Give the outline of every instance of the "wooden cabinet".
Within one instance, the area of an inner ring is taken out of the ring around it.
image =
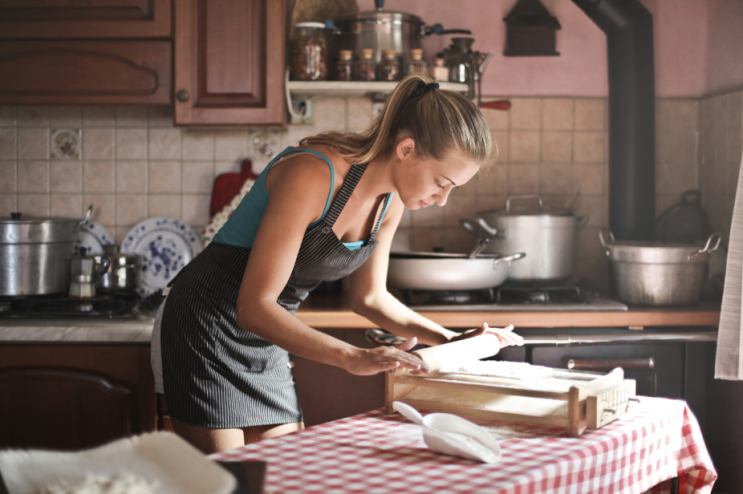
[[[239,125],[284,125],[286,118],[284,86],[285,54],[285,2],[269,0],[179,0],[175,5],[175,29],[174,42],[175,64],[175,123],[182,125],[226,124]]]
[[[92,447],[120,438],[155,430],[156,420],[154,382],[149,359],[149,345],[74,345],[58,344],[52,345],[2,344],[0,348],[0,449],[11,447],[26,447],[74,450]]]

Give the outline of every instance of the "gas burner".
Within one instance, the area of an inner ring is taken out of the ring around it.
[[[459,304],[470,303],[473,297],[471,293],[458,291],[437,291],[431,293],[432,303],[449,304]]]
[[[11,302],[8,300],[0,300],[0,312],[5,312],[10,310],[11,306]]]
[[[90,299],[71,298],[64,295],[49,295],[6,297],[0,298],[0,317],[4,318],[55,317],[113,317],[129,315],[130,311],[140,300],[138,294],[100,295]]]
[[[403,290],[402,295],[403,301],[408,305],[461,305],[479,303],[494,303],[494,292],[492,288],[468,291],[437,291],[415,290]]]
[[[87,301],[89,302],[81,302],[76,305],[75,304],[74,310],[81,312],[90,312],[92,311],[94,306],[93,302]]]
[[[587,304],[588,300],[582,295],[581,290],[578,286],[562,285],[516,284],[504,284],[496,290],[496,303],[501,304],[540,304],[544,305],[557,304]]]

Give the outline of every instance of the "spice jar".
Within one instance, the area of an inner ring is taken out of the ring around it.
[[[360,57],[356,65],[356,80],[361,81],[375,81],[375,73],[376,67],[372,57],[373,57],[373,49],[361,49]]]
[[[378,80],[389,81],[395,81],[399,79],[401,74],[401,67],[399,62],[397,59],[395,50],[383,50],[383,57],[377,68],[377,76]]]
[[[448,81],[449,72],[448,68],[444,66],[444,58],[436,58],[434,66],[430,68],[430,76],[437,82],[444,82]]]
[[[325,24],[313,22],[306,22],[294,25],[291,49],[291,59],[292,79],[297,80],[327,80],[327,47],[324,32]]]
[[[342,81],[351,81],[353,77],[353,62],[351,61],[352,55],[352,51],[348,50],[341,50],[339,53],[339,59],[336,65],[337,80]]]
[[[406,66],[406,73],[410,74],[417,73],[426,74],[426,63],[422,57],[423,53],[422,49],[410,49],[410,60]]]

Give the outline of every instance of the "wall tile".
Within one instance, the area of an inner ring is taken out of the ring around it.
[[[71,127],[78,128],[82,126],[82,108],[79,106],[51,106],[49,109],[49,122],[50,126],[60,128],[69,128]]]
[[[0,159],[5,160],[12,159],[16,159],[17,155],[16,153],[17,145],[17,129],[13,128],[0,128]]]
[[[370,124],[372,120],[372,106],[370,98],[360,97],[349,97],[347,100],[347,129],[353,131],[361,131],[366,129]]]
[[[410,228],[410,249],[415,252],[432,252],[434,248],[443,247],[443,230],[440,228]]]
[[[668,171],[666,194],[671,195],[679,196],[685,191],[697,188],[697,178],[696,167],[693,165],[685,165],[683,166],[669,166]]]
[[[506,164],[509,158],[508,149],[508,142],[509,140],[507,131],[491,131],[492,149],[493,154],[492,155],[495,160],[495,163],[500,164]]]
[[[149,207],[148,212],[148,217],[157,216],[168,216],[176,218],[181,218],[181,196],[176,194],[165,195],[161,194],[150,194],[148,203]]]
[[[210,194],[184,194],[182,197],[182,204],[181,208],[182,212],[182,220],[193,227],[201,225],[206,225],[209,221],[209,212]]]
[[[601,228],[608,226],[608,221],[605,217],[604,212],[606,208],[604,196],[585,196],[581,195],[576,198],[573,204],[573,211],[576,216],[584,216],[588,217],[588,222],[585,227]]]
[[[215,135],[215,159],[223,161],[229,161],[238,162],[248,156],[247,147],[248,142],[247,137],[248,132],[245,130],[236,130],[234,131],[218,131]]]
[[[108,161],[93,161],[91,162],[84,162],[83,167],[83,189],[85,193],[90,193],[113,192],[115,189],[115,167],[114,162]]]
[[[14,212],[18,211],[17,204],[17,194],[13,193],[6,193],[0,192],[0,209],[3,213],[3,216],[7,216],[9,212]]]
[[[0,126],[6,127],[7,126],[16,126],[17,122],[17,108],[13,106],[0,106]]]
[[[113,194],[86,194],[83,195],[83,204],[87,206],[91,204],[93,205],[92,219],[105,225],[115,225],[116,210],[115,209],[117,196]]]
[[[598,132],[575,132],[574,137],[573,154],[575,162],[586,163],[600,163],[604,161],[604,133]]]
[[[601,195],[605,193],[604,184],[604,174],[606,166],[602,165],[591,165],[575,164],[573,167],[573,191],[580,191],[581,195]]]
[[[727,126],[728,116],[728,111],[727,94],[721,94],[723,95],[714,96],[711,103],[712,105],[711,110],[712,112],[711,119],[712,128],[717,129],[724,128]]]
[[[539,187],[539,194],[570,194],[572,191],[572,172],[571,165],[567,164],[562,165],[556,164],[546,164],[541,166],[541,173]]]
[[[82,163],[78,161],[52,161],[50,164],[50,188],[51,192],[66,193],[82,193]],[[53,203],[52,201],[52,209],[54,210]]]
[[[509,162],[539,162],[541,153],[540,148],[540,132],[532,131],[511,131],[509,135]]]
[[[668,108],[669,100],[665,99],[656,99],[655,106],[655,126],[656,134],[660,131],[667,130],[669,129],[668,118]]]
[[[585,227],[578,232],[578,254],[581,258],[596,259],[605,258],[606,256],[605,251],[600,241],[599,234],[599,228]]]
[[[666,158],[668,163],[673,164],[688,164],[692,165],[696,164],[696,159],[697,155],[696,148],[697,135],[696,132],[672,132],[667,134],[668,141],[667,148],[667,154]]]
[[[83,158],[87,160],[110,160],[114,158],[114,145],[115,135],[113,129],[105,128],[88,128],[83,130]]]
[[[124,128],[116,129],[116,148],[115,153],[117,160],[146,160],[148,148],[147,143],[147,129]]]
[[[181,163],[177,161],[168,161],[164,162],[150,162],[149,167],[149,192],[170,193],[180,193],[182,189],[181,186]],[[180,217],[179,213],[176,217]]]
[[[337,130],[341,131],[346,129],[346,102],[345,98],[335,97],[317,97],[315,100],[315,127],[320,130]]]
[[[182,155],[184,160],[214,160],[214,132],[210,131],[204,131],[187,129],[182,131]]]
[[[17,163],[14,161],[6,161],[4,162],[0,162],[0,193],[5,193],[10,192],[15,193],[17,190]]]
[[[606,99],[580,99],[575,99],[574,106],[574,112],[575,123],[574,128],[577,130],[604,130]]]
[[[568,162],[572,161],[572,134],[569,132],[560,132],[544,131],[542,134],[542,161],[554,163],[561,162]]]
[[[116,226],[124,226],[133,225],[146,218],[148,206],[147,195],[143,194],[117,194],[116,199]]]
[[[542,128],[556,130],[573,130],[573,119],[574,115],[573,102],[573,98],[543,98],[543,111]]]
[[[414,228],[428,228],[432,227],[439,228],[443,227],[444,223],[444,219],[443,208],[433,205],[426,208],[411,211],[411,226]]]
[[[476,193],[479,195],[505,195],[507,191],[508,177],[508,169],[507,165],[496,164],[481,170],[477,176],[477,189]]]
[[[505,111],[492,109],[482,108],[482,114],[491,132],[498,130],[509,130],[509,111]],[[483,102],[502,100],[507,98],[488,98],[484,97]]]
[[[696,100],[667,100],[668,124],[666,128],[669,130],[680,131],[687,131],[696,132],[698,127],[698,104]]]
[[[537,194],[539,191],[539,185],[540,169],[539,165],[533,165],[520,164],[516,165],[508,165],[508,188],[507,186],[508,195],[529,194]]]
[[[730,197],[735,197],[737,193],[738,184],[739,180],[740,166],[741,165],[730,162],[727,168],[726,191],[726,195]]]
[[[542,111],[540,98],[511,98],[511,107],[509,111],[510,115],[510,129],[515,129],[538,130],[541,128],[541,115]]]
[[[505,194],[501,196],[489,195],[488,196],[478,195],[476,205],[477,211],[488,211],[505,209],[507,196]]]
[[[47,194],[25,194],[19,193],[17,199],[18,205],[18,209],[24,216],[50,216],[50,196]]]
[[[668,165],[661,163],[655,163],[655,191],[656,195],[662,194],[666,194],[667,183]]]
[[[115,107],[111,106],[83,106],[83,127],[113,127],[115,123]]]
[[[458,227],[463,230],[459,223],[460,218],[473,216],[477,211],[475,195],[464,195],[462,196],[450,196],[445,207],[443,208],[444,216],[444,227]]]
[[[242,169],[242,162],[234,161],[216,161],[214,165],[214,176],[215,178],[222,174],[229,173],[239,173]]]
[[[409,228],[398,227],[393,237],[391,248],[391,252],[407,252],[411,251],[410,242],[410,232]]]
[[[149,160],[181,160],[181,137],[182,133],[180,129],[166,128],[155,128],[149,130]]]
[[[147,162],[128,161],[116,162],[116,193],[126,193],[147,192]]]
[[[184,162],[182,166],[182,189],[184,193],[211,193],[214,177],[212,162]]]
[[[82,203],[82,194],[53,194],[50,195],[51,211],[54,216],[82,216],[84,213]]]
[[[742,151],[741,146],[741,126],[737,127],[728,129],[728,137],[727,142],[728,146],[727,155],[729,162],[733,164],[741,164],[741,155]]]
[[[475,237],[470,234],[460,226],[459,228],[445,228],[443,231],[443,242],[444,252],[455,253],[469,253],[476,243]]]
[[[19,106],[17,109],[18,127],[32,127],[49,126],[49,107],[45,106]]]
[[[36,127],[36,128],[17,128],[18,148],[18,159],[31,159],[35,160],[42,159],[49,159],[49,128]]]
[[[698,116],[699,126],[699,131],[708,131],[712,129],[712,98],[702,98],[699,102]]]
[[[727,141],[728,137],[727,129],[723,128],[718,128],[713,131],[713,135],[714,143],[715,161],[719,163],[728,163],[728,145]]]
[[[49,192],[49,162],[45,161],[27,161],[18,163],[18,192],[24,193],[39,192]]]
[[[147,107],[143,106],[117,106],[115,113],[115,121],[117,127],[147,127],[148,122],[147,111]]]
[[[147,108],[148,112],[148,124],[150,128],[155,127],[173,127],[173,106],[150,106]]]
[[[411,225],[411,212],[408,208],[404,208],[399,227],[406,228],[410,227]]]

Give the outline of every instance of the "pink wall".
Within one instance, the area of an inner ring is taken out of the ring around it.
[[[476,49],[495,53],[483,78],[483,93],[487,95],[543,95],[604,97],[608,90],[605,34],[570,0],[542,0],[543,5],[561,22],[562,29],[557,32],[557,49],[560,57],[504,57],[505,25],[502,19],[515,6],[516,0],[387,0],[385,8],[419,15],[428,24],[439,22],[446,28],[467,28],[472,30]],[[743,85],[743,63],[731,64],[735,56],[743,52],[743,17],[741,0],[641,0],[654,15],[656,70],[656,94],[660,97],[699,97],[708,92],[708,85]],[[427,59],[431,60],[434,54],[449,44],[449,36],[430,36],[423,44]],[[725,66],[705,75],[705,58],[712,56],[708,51],[708,12],[712,29],[722,31],[709,38],[715,50],[711,63]],[[374,9],[373,0],[357,0],[360,10]],[[731,46],[724,51],[718,45]],[[728,70],[727,65],[737,65]]]
[[[741,88],[743,84],[743,0],[709,0],[709,17],[706,48],[706,93],[711,94],[727,92]]]

